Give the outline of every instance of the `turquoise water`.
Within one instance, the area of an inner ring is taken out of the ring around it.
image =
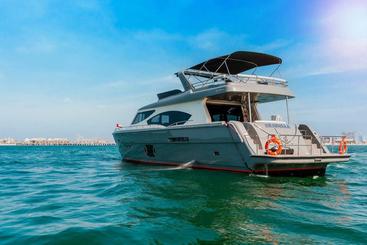
[[[274,177],[266,178],[233,173],[198,170],[174,170],[159,166],[136,165],[122,162],[115,146],[101,147],[73,147],[0,147],[0,244],[192,244],[201,243],[205,244],[276,243],[328,244],[367,243],[367,147],[351,147],[352,161],[347,164],[329,165],[326,178],[284,178]]]

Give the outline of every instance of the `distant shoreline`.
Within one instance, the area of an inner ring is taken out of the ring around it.
[[[3,147],[20,146],[114,146],[117,144],[113,143],[110,143],[106,144],[65,144],[61,145],[55,144],[0,144],[0,147],[5,146]]]
[[[22,141],[18,140],[16,140],[13,138],[3,138],[5,139],[0,139],[0,146],[68,146],[66,145],[75,146],[76,146],[86,145],[91,146],[115,145],[115,142],[109,140],[99,139],[84,139],[70,140],[66,138],[26,138]]]
[[[19,146],[116,146],[116,143],[95,144],[78,144],[74,143],[76,144],[0,144],[0,147],[4,147]],[[367,144],[348,144],[348,146],[367,146]],[[326,146],[333,146],[337,147],[340,145],[336,144],[323,144]]]

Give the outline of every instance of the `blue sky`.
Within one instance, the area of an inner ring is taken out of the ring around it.
[[[367,136],[367,2],[361,0],[347,1],[153,1],[146,0],[142,1],[14,1],[0,0],[0,137],[14,137],[20,139],[27,137],[90,137],[109,138],[116,122],[128,124],[139,107],[156,100],[156,93],[180,87],[180,82],[171,74],[208,58],[238,50],[247,50],[270,53],[282,57],[283,63],[280,71],[296,95],[296,99],[290,101],[291,116],[294,123],[307,122],[321,134],[339,134],[343,131],[355,131]]]

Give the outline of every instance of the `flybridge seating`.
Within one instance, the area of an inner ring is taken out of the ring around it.
[[[186,76],[186,78],[190,83],[193,89],[196,90],[207,87],[212,86],[222,85],[230,82],[244,84],[253,84],[268,85],[286,87],[288,86],[286,80],[278,78],[262,76],[246,74],[234,74],[236,75],[219,73],[212,72],[187,69],[181,73]]]

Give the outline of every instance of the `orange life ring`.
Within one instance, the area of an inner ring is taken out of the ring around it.
[[[269,155],[277,155],[281,154],[281,153],[283,149],[282,143],[281,143],[280,139],[278,139],[275,135],[271,135],[271,137],[265,144],[266,153]],[[274,152],[272,148],[269,148],[270,144],[274,144],[277,145],[277,148]]]
[[[344,136],[341,140],[338,148],[339,154],[344,154],[346,153],[348,149],[347,142]]]

